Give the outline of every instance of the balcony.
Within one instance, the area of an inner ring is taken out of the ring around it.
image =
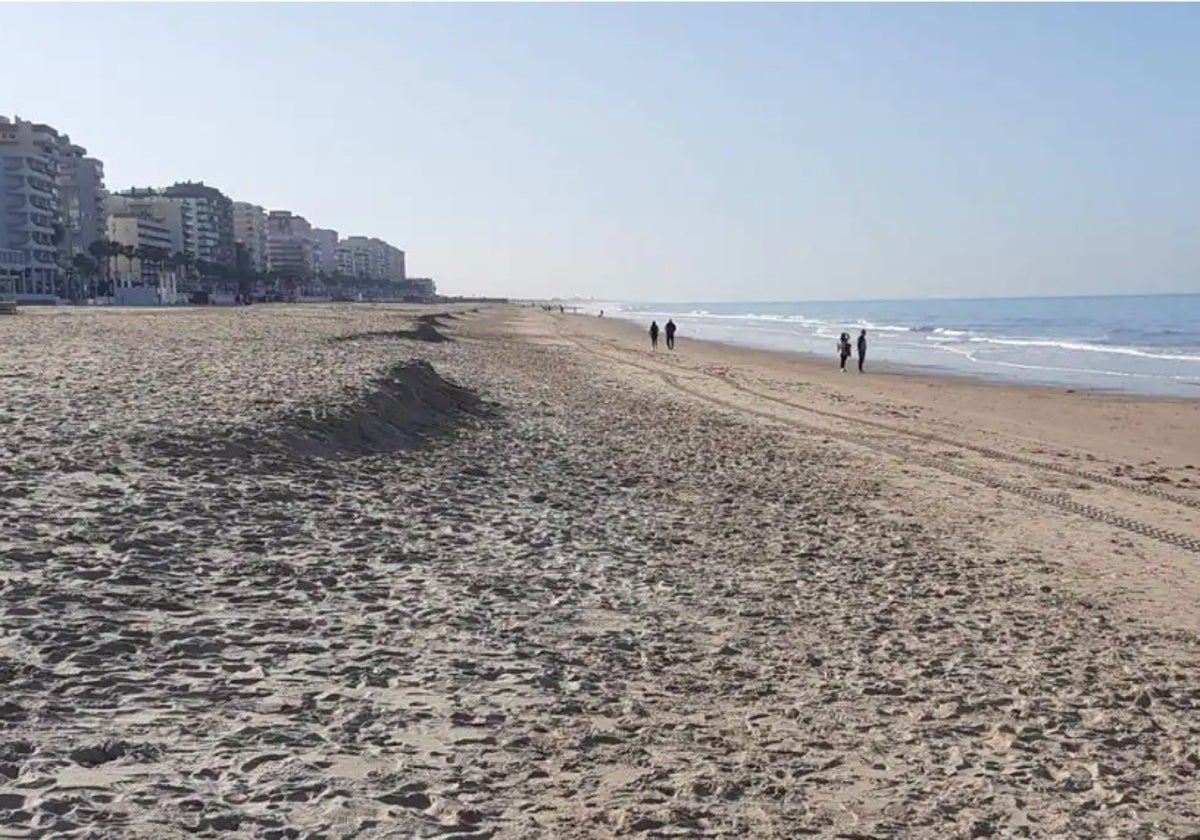
[[[0,249],[0,269],[6,268],[11,269],[14,267],[24,267],[27,259],[25,251],[17,249]]]

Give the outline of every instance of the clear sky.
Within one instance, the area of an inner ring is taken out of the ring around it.
[[[435,275],[443,292],[655,300],[768,300],[1200,291],[1200,6],[1176,5],[188,5],[0,5],[0,112],[53,124],[105,161],[110,189],[202,179],[238,199],[294,211],[343,234],[378,235],[407,250],[411,275]]]

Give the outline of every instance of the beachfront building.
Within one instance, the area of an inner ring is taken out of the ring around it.
[[[407,280],[406,269],[406,256],[404,250],[388,245],[385,254],[385,276],[391,283],[403,283]]]
[[[234,202],[233,207],[234,231],[235,242],[244,246],[249,270],[258,273],[265,273],[268,269],[268,235],[267,214],[263,207],[246,202]]]
[[[316,270],[318,274],[326,276],[334,274],[338,269],[337,256],[336,252],[339,244],[338,232],[332,229],[314,228],[312,234],[316,244]]]
[[[99,160],[87,156],[86,148],[66,142],[60,155],[59,183],[61,208],[63,216],[63,235],[60,242],[60,263],[70,276],[78,280],[74,262],[79,256],[89,256],[89,247],[107,236],[107,208],[103,165]]]
[[[285,210],[273,210],[267,215],[267,247],[269,271],[281,278],[296,282],[306,282],[316,270],[317,246],[312,227],[305,218]]]
[[[190,289],[211,290],[216,280],[232,270],[236,261],[233,202],[217,189],[198,182],[182,182],[163,189],[133,188],[111,195],[108,209],[113,213],[146,213],[177,232],[178,249],[188,264],[179,274],[188,281],[183,285]]]
[[[171,230],[175,252],[195,259],[196,253],[194,234],[195,227],[191,217],[191,208],[187,203],[167,197],[157,190],[150,188],[133,188],[123,191],[109,194],[106,201],[109,215],[148,215]]]
[[[106,200],[108,216],[140,216],[153,220],[168,230],[171,238],[171,254],[195,257],[194,241],[191,237],[192,226],[189,207],[182,202],[169,198],[154,190],[134,188],[123,192],[108,195]]]
[[[417,300],[424,301],[433,301],[436,297],[436,284],[434,280],[426,277],[418,278],[407,278],[405,283],[412,297]]]
[[[176,250],[177,239],[172,229],[148,214],[126,213],[117,213],[109,216],[107,235],[110,241],[135,249],[139,252],[139,256],[119,259],[114,284],[118,288],[142,285],[157,286],[163,265]],[[122,264],[127,270],[122,271]]]
[[[382,240],[373,237],[353,236],[340,241],[336,251],[336,261],[338,269],[343,275],[369,281],[400,283],[405,281],[405,255],[403,251]]]
[[[158,220],[148,212],[112,213],[108,219],[108,239],[134,251],[114,259],[116,266],[113,282],[113,295],[120,303],[175,303],[177,289],[177,269],[172,263],[172,256],[179,251],[180,240],[179,231]],[[123,263],[126,271],[120,271]]]
[[[235,264],[235,237],[233,201],[218,189],[201,182],[179,182],[160,191],[162,196],[182,204],[188,228],[185,232],[189,247],[188,253],[197,261],[216,266],[231,267]]]
[[[18,296],[34,296],[54,300],[62,274],[62,262],[59,248],[64,235],[64,224],[59,186],[60,152],[65,138],[48,125],[0,117],[0,198],[3,215],[0,219],[0,251],[4,251],[2,262]]]

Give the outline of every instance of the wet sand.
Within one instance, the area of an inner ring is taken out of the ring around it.
[[[691,342],[651,355],[633,325],[500,307],[421,321],[412,307],[319,306],[167,311],[26,311],[0,325],[0,831],[16,836],[111,837],[1183,837],[1200,830],[1200,486],[1196,405],[1094,397],[893,375],[838,376],[809,361]]]

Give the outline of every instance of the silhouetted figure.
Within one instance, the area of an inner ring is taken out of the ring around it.
[[[652,321],[649,329],[649,333],[653,350],[657,349],[659,332],[659,328],[656,321]]]
[[[675,345],[675,334],[677,328],[673,321],[669,319],[665,326],[666,345],[669,350],[673,350]]]
[[[837,346],[840,362],[840,371],[845,372],[846,363],[851,354],[851,347],[850,338],[848,333],[843,332],[840,336]]]
[[[867,349],[867,341],[865,329],[861,330],[856,342],[857,356],[858,371],[862,373]]]

